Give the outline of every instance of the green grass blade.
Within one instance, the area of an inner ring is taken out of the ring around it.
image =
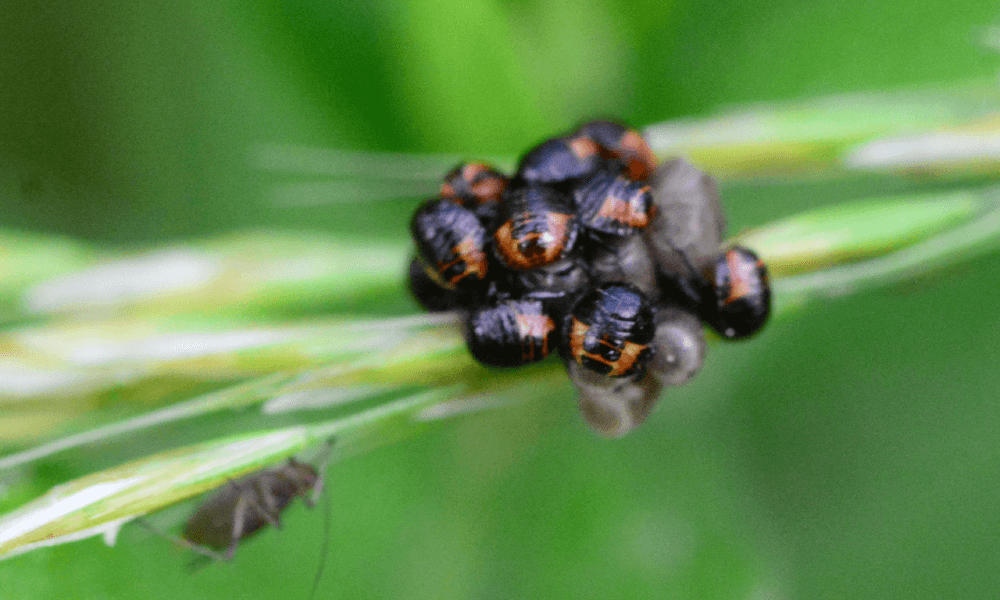
[[[56,486],[43,496],[0,518],[0,558],[10,557],[35,548],[63,543],[95,535],[103,535],[111,543],[121,524],[151,512],[193,497],[255,470],[271,465],[314,444],[333,438],[333,461],[364,452],[402,438],[428,426],[430,420],[418,418],[423,410],[456,393],[456,388],[447,388],[402,399],[349,417],[315,424],[246,434],[181,448],[143,458]]]
[[[216,411],[262,404],[272,413],[302,408],[302,400],[312,394],[327,394],[327,402],[350,401],[410,385],[436,388],[435,392],[393,401],[341,419],[211,441],[142,459],[66,483],[0,520],[0,552],[15,552],[103,533],[111,540],[121,523],[218,486],[221,482],[275,462],[327,437],[337,437],[337,458],[366,451],[412,433],[434,419],[503,406],[513,397],[549,384],[562,374],[556,360],[516,372],[486,370],[470,359],[452,316],[449,324],[426,317],[400,329],[406,333],[400,342],[327,367],[275,373],[128,421],[89,431],[3,459],[2,466],[8,468],[69,448]],[[779,266],[775,284],[776,318],[808,301],[875,285],[888,285],[975,254],[995,250],[1000,242],[1000,214],[993,189],[873,201],[807,213],[739,238]],[[384,322],[339,323],[343,335],[387,329]],[[456,384],[468,392],[456,399]],[[437,412],[424,411],[437,404]],[[795,271],[803,274],[780,278]],[[440,401],[450,399],[447,409]]]
[[[966,221],[996,204],[997,189],[992,188],[981,190],[967,190],[941,194],[926,194],[864,200],[811,211],[744,233],[732,241],[759,251],[766,261],[772,276],[780,277],[798,273],[815,271],[836,265],[882,255],[905,247]]]
[[[422,378],[410,376],[421,357],[448,355],[455,362],[473,363],[463,351],[462,339],[455,326],[457,315],[450,314],[422,315],[400,319],[347,321],[311,332],[310,337],[319,334],[319,339],[299,340],[296,356],[277,363],[283,367],[295,367],[269,374],[129,419],[112,423],[62,438],[0,458],[0,470],[14,467],[58,452],[153,427],[225,410],[236,410],[267,402],[263,409],[267,413],[286,412],[317,404],[317,394],[325,397],[321,406],[359,400],[384,393],[400,386],[420,384]],[[50,408],[50,399],[57,398],[71,406],[89,407],[96,401],[92,390],[87,387],[87,393],[74,399],[66,388],[61,397],[44,394],[32,397],[0,397],[10,406]],[[205,363],[180,362],[184,372],[194,373],[202,363],[205,376],[219,376],[214,365],[221,361],[236,362],[227,352],[213,360],[188,352],[186,358]],[[328,360],[330,351],[344,357],[343,349],[356,340],[354,357],[324,368],[304,368]],[[243,365],[243,373],[267,372],[266,366],[274,364],[263,348],[257,347],[253,354],[265,364]],[[160,378],[179,366],[174,362],[157,365]],[[361,344],[357,336],[369,338],[378,334],[381,346]],[[423,383],[434,383],[432,369],[423,373]],[[117,365],[124,372],[134,372],[140,365]],[[1,433],[10,440],[17,433],[32,433],[22,430]],[[94,369],[103,377],[108,369]]]
[[[969,81],[950,85],[819,97],[797,102],[732,106],[705,118],[672,120],[647,126],[643,132],[655,152],[662,157],[684,156],[721,179],[738,179],[766,176],[795,179],[805,176],[849,174],[855,172],[882,172],[957,177],[1000,173],[1000,131],[994,117],[1000,103],[1000,90],[993,81]],[[250,161],[254,169],[309,179],[275,184],[272,198],[276,205],[301,206],[368,200],[432,195],[437,191],[441,175],[461,160],[484,160],[511,171],[517,161],[511,156],[370,153],[296,146],[262,145],[252,151]]]
[[[455,326],[455,315],[422,316],[399,319],[357,321],[334,319],[279,326],[232,327],[224,321],[184,320],[175,315],[173,319],[87,322],[48,325],[11,332],[0,343],[12,349],[6,391],[0,388],[0,404],[19,409],[0,420],[0,433],[28,435],[53,423],[52,410],[59,406],[62,419],[69,419],[105,401],[106,394],[133,387],[140,398],[142,386],[154,381],[171,381],[182,390],[196,382],[237,380],[248,377],[264,377],[118,423],[110,423],[0,459],[1,467],[11,467],[49,454],[172,421],[264,403],[265,413],[282,412],[372,397],[400,387],[495,380],[495,376],[472,361]],[[886,283],[897,281],[898,273],[886,273],[865,262],[835,277],[826,278],[824,268],[884,255],[929,239],[996,205],[997,190],[985,189],[897,198],[879,198],[805,213],[742,235],[735,240],[758,251],[768,263],[776,280],[776,301],[781,311],[794,291],[807,288],[822,296],[844,288],[843,277],[876,285],[882,272]],[[941,252],[934,262],[965,249],[928,241]],[[782,285],[782,276],[819,272],[816,278]],[[35,387],[22,383],[19,393],[10,386],[30,377]],[[333,365],[317,370],[316,366],[333,361]]]
[[[16,302],[17,315],[28,316],[93,313],[103,315],[156,316],[183,313],[217,314],[221,311],[258,315],[262,310],[319,305],[356,294],[385,288],[402,279],[408,259],[409,248],[404,242],[376,244],[370,241],[350,241],[319,235],[257,231],[235,234],[127,255],[116,259],[103,261],[84,269],[66,273],[21,289]]]
[[[770,176],[789,178],[807,175],[847,173],[853,171],[897,171],[948,175],[996,173],[1000,170],[1000,154],[996,150],[1000,135],[994,115],[1000,103],[1000,90],[994,81],[970,81],[947,86],[847,94],[794,102],[731,107],[706,118],[671,121],[648,126],[644,134],[657,155],[685,157],[722,179]]]
[[[892,254],[859,263],[834,267],[829,269],[787,278],[776,283],[774,293],[780,302],[779,307],[803,306],[808,301],[822,298],[855,293],[868,288],[889,285],[917,278],[932,270],[944,268],[957,262],[1000,250],[1000,209],[995,209],[979,218]]]

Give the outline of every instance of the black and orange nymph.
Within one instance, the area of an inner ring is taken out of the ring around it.
[[[702,315],[705,321],[726,339],[734,340],[747,338],[760,330],[766,322],[770,313],[771,297],[768,272],[765,264],[752,250],[739,246],[731,246],[717,258],[710,280],[712,293],[704,302]]]
[[[553,187],[542,185],[519,185],[512,188],[505,194],[501,208],[501,224],[493,234],[493,247],[497,259],[510,269],[522,271],[549,265],[569,255],[573,249],[579,233],[579,223],[571,197]]]
[[[541,360],[548,356],[554,348],[558,348],[558,330],[555,320],[544,311],[542,302],[531,300],[505,300],[494,306],[482,307],[471,312],[467,320],[466,339],[469,352],[483,365],[498,367],[514,367]]]
[[[642,374],[645,365],[653,356],[652,342],[655,334],[654,313],[650,302],[636,287],[623,283],[608,283],[600,286],[581,297],[564,319],[562,351],[567,360],[572,360],[595,372],[612,377],[619,377]]]
[[[624,163],[624,172],[631,180],[642,181],[649,179],[658,166],[658,160],[641,133],[622,124],[606,120],[597,120],[586,123],[573,134],[572,139],[586,139],[597,144],[602,157],[620,160]]]
[[[619,237],[630,235],[637,230],[646,228],[652,219],[655,209],[649,186],[642,182],[632,180],[613,169],[606,168],[598,172],[574,190],[574,199],[581,225],[591,232]]]
[[[418,255],[426,272],[435,283],[448,290],[470,290],[482,285],[486,280],[489,268],[489,264],[486,252],[487,233],[484,226],[473,212],[451,200],[437,198],[425,202],[415,213],[411,222],[411,234],[416,244]]]
[[[753,251],[741,246],[731,246],[717,255],[703,273],[698,273],[688,261],[688,274],[661,275],[658,282],[665,295],[694,312],[726,340],[743,340],[759,332],[767,322],[771,308],[771,293],[767,266]]]
[[[601,154],[601,148],[596,142],[584,136],[564,137],[550,139],[529,150],[519,161],[515,179],[535,184],[555,185],[585,178],[596,172],[605,162]]]
[[[474,212],[484,224],[489,224],[498,216],[502,196],[509,183],[508,177],[490,165],[478,162],[462,162],[444,177],[440,190],[440,197],[452,199]]]

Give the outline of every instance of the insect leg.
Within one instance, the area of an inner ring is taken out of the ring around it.
[[[135,522],[148,531],[195,552],[212,559],[222,561],[227,561],[231,559],[231,555],[228,559],[226,555],[215,551],[210,548],[192,542],[182,537],[175,536],[159,530],[142,518],[138,518]]]
[[[247,501],[245,493],[241,490],[240,495],[233,512],[233,523],[230,543],[225,552],[225,560],[230,561],[233,557],[236,550],[243,535],[244,525],[246,519]]]
[[[256,482],[257,488],[248,490],[242,487],[234,481],[229,482],[240,494],[240,503],[248,504],[260,516],[272,526],[277,529],[281,528],[277,508],[274,504],[273,497],[270,493],[264,486],[263,482]],[[259,492],[259,497],[263,498],[265,502],[270,506],[267,507],[276,509],[271,511],[261,505],[257,500],[258,496],[255,492]],[[240,513],[237,518],[240,522],[240,534],[243,533],[242,523],[244,520],[244,514]],[[238,502],[237,507],[241,506]]]

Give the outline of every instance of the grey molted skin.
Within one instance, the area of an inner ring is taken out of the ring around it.
[[[584,367],[574,361],[567,361],[566,365],[569,378],[579,391],[578,400],[581,413],[588,424],[597,432],[605,436],[614,438],[623,436],[644,422],[657,402],[663,387],[657,379],[647,373],[638,382],[631,378],[614,378],[599,374]]]
[[[655,303],[660,297],[660,288],[657,283],[655,264],[650,249],[640,234],[636,234],[621,238],[614,238],[610,236],[604,236],[601,244],[591,243],[588,253],[592,285],[611,282],[626,282],[636,287]]]
[[[662,384],[666,386],[680,385],[691,379],[700,369],[704,360],[706,345],[703,328],[699,319],[691,313],[678,307],[660,305],[657,310],[654,317],[656,328],[653,344],[656,348],[656,352],[647,367],[652,375]]]
[[[692,274],[676,251],[683,251],[699,273],[712,266],[718,253],[725,228],[725,218],[721,207],[715,179],[699,170],[683,159],[675,159],[661,165],[656,171],[651,181],[651,192],[656,210],[650,225],[643,231],[662,273],[689,278]]]

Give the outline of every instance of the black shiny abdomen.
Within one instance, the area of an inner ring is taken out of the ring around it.
[[[573,360],[596,372],[614,377],[638,374],[642,369],[642,365],[652,357],[652,350],[649,345],[655,333],[652,306],[648,299],[634,286],[620,283],[608,283],[600,286],[580,298],[564,321],[562,350],[568,360]]]
[[[615,169],[605,169],[596,174],[574,191],[574,199],[582,226],[598,233],[617,236],[628,236],[638,229],[643,229],[649,225],[652,216],[653,202],[649,186],[641,182],[634,181],[622,175]]]
[[[467,345],[474,358],[484,365],[496,367],[514,367],[544,359],[557,345],[558,332],[555,321],[545,313],[541,301],[507,300],[493,306],[484,307],[471,312],[467,325]]]
[[[527,152],[520,160],[515,177],[524,181],[537,184],[553,184],[586,177],[590,175],[600,168],[603,162],[598,144],[588,139],[582,138],[555,138],[546,141]]]
[[[640,133],[621,124],[605,120],[596,120],[585,124],[575,132],[574,137],[584,137],[597,143],[603,157],[617,159],[624,162],[625,171],[632,180],[644,181],[649,178],[658,165],[658,160]]]
[[[508,191],[504,198],[501,214],[502,223],[493,235],[493,246],[496,257],[507,267],[516,270],[527,270],[550,264],[567,256],[573,250],[579,231],[578,220],[569,197],[551,186],[521,185]]]
[[[486,278],[488,266],[485,250],[487,237],[485,228],[473,212],[450,200],[438,198],[425,202],[415,213],[411,222],[411,234],[416,244],[419,258],[423,261],[428,273],[438,284],[447,289],[478,287]]]
[[[716,261],[711,283],[713,292],[704,311],[704,319],[725,338],[733,340],[749,337],[761,329],[767,321],[771,309],[769,278],[766,265],[755,253],[745,247],[733,246],[720,255]]]
[[[488,226],[498,217],[502,195],[509,182],[507,177],[489,164],[475,162],[462,162],[447,174],[443,180],[440,193],[441,197],[453,199],[474,212],[483,223]]]

